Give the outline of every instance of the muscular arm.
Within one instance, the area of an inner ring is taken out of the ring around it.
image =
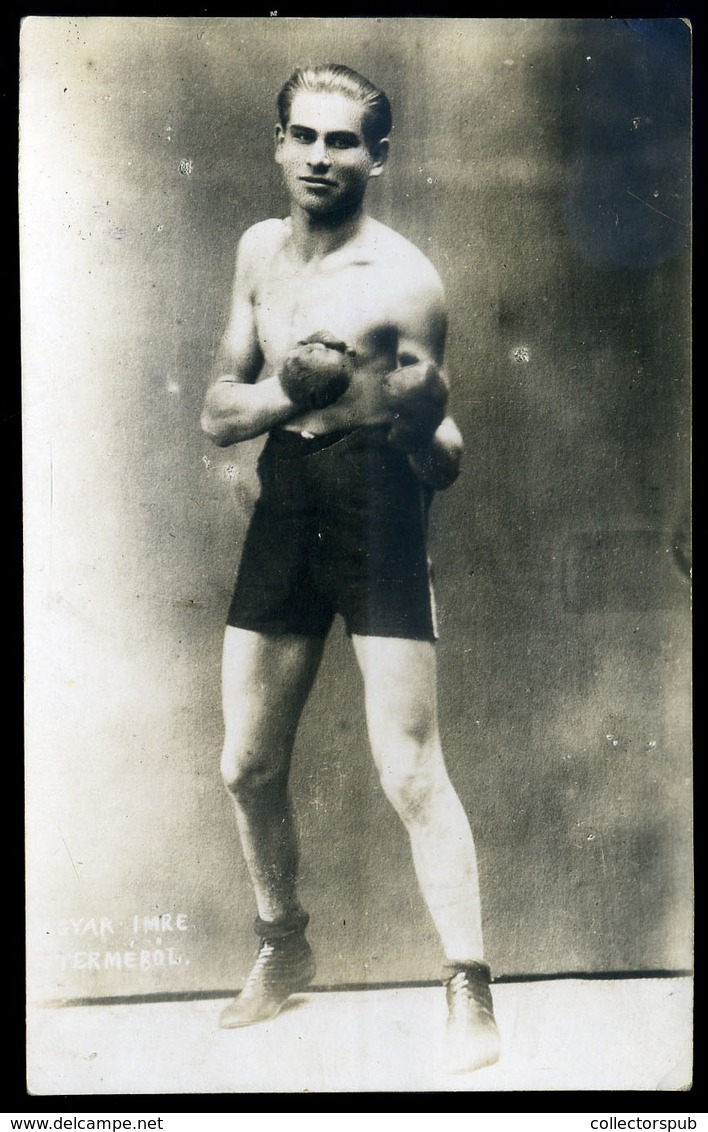
[[[201,418],[202,429],[216,445],[224,447],[255,437],[288,420],[299,411],[284,391],[277,376],[270,377],[254,385],[264,362],[257,336],[252,299],[254,268],[259,252],[259,231],[255,228],[249,230],[241,240],[238,251],[232,301],[228,324],[217,358],[214,377],[207,391]]]
[[[419,292],[406,306],[405,315],[399,321],[399,339],[397,353],[398,367],[427,361],[435,365],[445,380],[444,353],[447,328],[447,317],[442,286],[433,272],[420,288]],[[459,474],[463,448],[463,439],[454,419],[448,414],[438,426],[428,444],[407,454],[409,463],[419,479],[437,490],[444,490],[455,482]]]
[[[241,377],[229,374],[218,376],[209,388],[201,418],[202,429],[217,446],[224,447],[258,436],[289,419],[299,411],[284,393],[277,377],[273,377],[254,385],[244,385]]]

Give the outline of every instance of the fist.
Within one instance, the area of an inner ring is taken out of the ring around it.
[[[448,396],[448,388],[445,379],[433,363],[420,361],[413,364],[403,366],[386,375],[383,380],[384,403],[392,415],[393,419],[389,434],[389,442],[401,451],[407,453],[421,449],[427,445],[445,416]]]
[[[290,400],[303,409],[322,409],[336,401],[346,392],[351,380],[354,351],[343,342],[325,330],[311,335],[304,339],[287,355],[279,374],[280,383]]]

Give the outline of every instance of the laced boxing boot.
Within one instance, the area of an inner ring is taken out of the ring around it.
[[[491,978],[489,965],[477,962],[449,964],[445,967],[444,984],[446,988],[448,1016],[445,1038],[446,1067],[449,1072],[466,1072],[489,1066],[498,1060],[500,1053],[500,1038],[494,1016],[490,984]]]
[[[305,990],[314,976],[316,968],[313,954],[304,933],[310,916],[303,915],[271,923],[256,919],[255,929],[261,940],[258,956],[241,992],[222,1012],[218,1023],[224,1028],[236,1028],[270,1020],[276,1016],[291,995]]]

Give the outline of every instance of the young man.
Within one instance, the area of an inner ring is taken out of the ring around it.
[[[261,493],[248,534],[228,618],[223,654],[224,780],[230,792],[257,904],[260,954],[243,990],[220,1018],[225,1028],[272,1019],[291,994],[306,989],[316,970],[305,932],[308,918],[297,897],[298,851],[287,781],[296,731],[335,613],[343,615],[364,680],[368,734],[384,791],[405,824],[420,885],[445,949],[450,1069],[472,1069],[495,1062],[500,1050],[483,951],[476,859],[469,823],[445,769],[437,727],[435,623],[426,546],[427,509],[434,490],[448,487],[457,476],[463,441],[446,411],[447,383],[443,368],[446,316],[442,285],[431,263],[403,237],[367,216],[363,206],[368,181],[384,172],[392,116],[386,95],[347,67],[327,65],[295,72],[279,95],[275,153],[290,200],[290,216],[255,224],[239,244],[232,306],[215,379],[208,390],[201,424],[220,447],[269,433],[259,464]]]

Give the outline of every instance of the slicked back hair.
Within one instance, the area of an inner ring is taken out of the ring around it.
[[[362,130],[367,148],[372,152],[383,138],[387,137],[392,127],[392,111],[387,95],[357,72],[343,65],[330,63],[301,68],[295,71],[281,89],[277,101],[278,115],[281,127],[285,129],[288,125],[293,98],[298,92],[333,93],[342,95],[358,103],[363,107]]]

